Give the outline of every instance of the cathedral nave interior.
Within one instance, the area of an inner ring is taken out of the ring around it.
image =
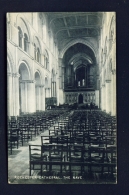
[[[8,116],[8,179],[9,183],[105,183],[116,183],[117,175],[117,145],[116,141],[117,135],[116,106],[116,21],[115,12],[35,12],[27,13],[7,13],[7,94]]]

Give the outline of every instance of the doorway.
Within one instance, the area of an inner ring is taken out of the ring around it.
[[[83,95],[81,93],[78,98],[78,103],[81,104],[83,103]]]

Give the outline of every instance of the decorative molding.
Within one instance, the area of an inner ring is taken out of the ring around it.
[[[20,76],[20,74],[18,73],[12,73],[12,77],[16,77],[15,78],[17,77],[18,79]]]
[[[20,83],[36,83],[36,81],[34,80],[20,80]]]

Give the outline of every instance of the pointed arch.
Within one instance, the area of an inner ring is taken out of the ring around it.
[[[96,58],[97,54],[96,56],[96,51],[92,44],[90,43],[89,42],[89,41],[82,39],[78,38],[78,39],[73,40],[68,43],[60,52],[60,58],[63,58],[64,55],[67,50],[72,46],[78,43],[81,43],[89,47],[93,52]]]

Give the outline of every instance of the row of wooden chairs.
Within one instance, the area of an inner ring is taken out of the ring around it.
[[[116,173],[116,152],[117,154],[116,147],[116,120],[109,116],[97,111],[95,112],[82,112],[76,111],[64,119],[64,121],[59,121],[58,124],[49,130],[49,136],[41,136],[41,146],[42,153],[48,157],[44,160],[38,161],[39,169],[42,175],[43,170],[42,167],[45,166],[45,169],[49,164],[49,172],[55,170],[53,169],[57,166],[61,167],[59,172],[62,174],[62,165],[65,169],[68,165],[70,175],[73,175],[74,172],[72,168],[75,167],[75,174],[77,171],[77,167],[80,167],[80,174],[83,175],[87,169],[87,173],[101,173],[102,176],[105,173],[112,175],[112,178]],[[30,147],[30,176],[31,174],[31,169],[35,170],[34,166],[38,163],[31,159],[31,145]],[[110,120],[106,121],[106,117]],[[60,158],[58,157],[60,152]],[[53,155],[53,158],[50,157]]]
[[[43,132],[52,126],[58,120],[64,116],[66,111],[62,111],[56,110],[58,111],[53,111],[53,113],[47,111],[45,114],[45,112],[35,115],[25,115],[21,117],[11,117],[11,118],[8,123],[8,146],[11,151],[11,155],[12,153],[12,151],[15,146],[18,148],[20,144],[23,146],[24,142],[28,142],[30,139],[32,142],[33,137],[39,136],[38,135],[42,132]],[[53,119],[52,117],[53,115]]]
[[[103,176],[105,172],[113,176],[116,172],[115,173],[116,162],[109,162],[105,161],[105,148],[103,147],[96,147],[92,146],[87,149],[86,150],[83,146],[73,145],[69,145],[67,148],[65,145],[59,144],[48,144],[44,145],[40,145],[42,146],[36,145],[31,145],[29,146],[29,150],[30,160],[29,158],[30,166],[30,175],[32,174],[32,170],[34,171],[39,170],[38,174],[43,175],[47,170],[49,173],[53,172],[57,172],[57,170],[60,174],[64,174],[69,171],[69,175],[72,176],[74,171],[75,172],[79,172],[82,176],[85,172],[90,173],[99,173]],[[112,150],[106,150],[106,153],[111,153],[112,155],[117,151],[110,149]],[[99,169],[95,168],[99,166]]]

